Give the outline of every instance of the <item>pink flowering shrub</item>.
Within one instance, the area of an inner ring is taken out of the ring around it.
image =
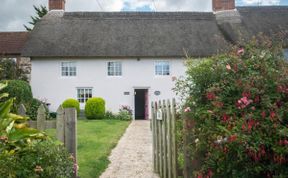
[[[198,169],[194,169],[194,176],[199,178],[222,177],[287,177],[288,171],[288,62],[284,60],[283,54],[281,46],[273,43],[266,39],[257,40],[255,38],[252,42],[240,49],[235,49],[231,52],[227,54],[210,58],[202,61],[196,64],[193,61],[188,63],[187,79],[178,82],[177,87],[178,94],[186,97],[186,103],[184,108],[191,108],[190,112],[185,114],[191,119],[195,120],[196,124],[193,130],[193,137],[197,142],[191,141],[191,148],[193,153],[191,159],[197,161],[200,165]]]

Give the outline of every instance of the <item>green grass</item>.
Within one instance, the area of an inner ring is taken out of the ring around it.
[[[78,153],[79,175],[82,178],[96,178],[100,176],[102,172],[106,169],[109,163],[108,157],[110,154],[112,149],[117,145],[118,141],[128,126],[130,122],[114,120],[97,120],[93,121],[85,120],[78,120],[77,134],[78,138],[77,137],[78,145]],[[47,134],[51,136],[56,134],[54,128],[46,131]]]

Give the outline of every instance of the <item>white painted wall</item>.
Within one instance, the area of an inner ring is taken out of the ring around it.
[[[50,110],[53,111],[57,110],[58,106],[67,98],[77,98],[77,87],[93,87],[93,96],[105,98],[106,104],[106,109],[117,113],[121,105],[129,105],[134,111],[134,88],[149,88],[149,103],[161,99],[167,99],[175,97],[175,93],[171,90],[174,86],[175,82],[172,81],[172,77],[176,76],[177,78],[185,73],[184,59],[158,59],[159,60],[168,60],[170,63],[170,76],[155,76],[155,68],[154,64],[157,59],[142,59],[138,62],[137,59],[121,59],[122,63],[122,77],[112,77],[107,75],[107,61],[118,61],[113,59],[50,59],[42,58],[36,59],[32,58],[32,65],[31,84],[34,97],[42,100],[44,99],[49,103],[51,103]],[[77,61],[77,77],[61,77],[61,61]],[[153,95],[155,91],[160,91],[162,95],[158,96]],[[130,95],[124,95],[124,92],[130,92]],[[84,109],[84,104],[80,107]]]

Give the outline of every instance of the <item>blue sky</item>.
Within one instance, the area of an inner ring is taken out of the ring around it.
[[[66,11],[197,11],[212,12],[212,0],[66,0]],[[30,16],[35,14],[33,7],[33,5],[39,6],[40,5],[48,6],[48,0],[1,0],[0,13],[0,31],[21,31],[25,30],[22,24],[27,24],[30,20]],[[267,5],[284,5],[288,6],[288,0],[236,0],[237,6],[244,6]]]

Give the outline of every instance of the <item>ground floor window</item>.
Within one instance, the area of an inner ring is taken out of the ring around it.
[[[86,103],[86,101],[90,98],[92,98],[92,88],[77,88],[77,98],[80,103]]]

